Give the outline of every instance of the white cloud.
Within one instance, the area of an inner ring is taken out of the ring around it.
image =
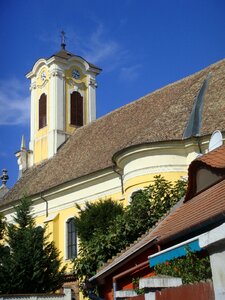
[[[121,55],[123,51],[120,48],[119,44],[115,41],[111,39],[107,38],[106,38],[103,26],[102,24],[98,24],[97,28],[96,29],[91,35],[89,39],[89,43],[85,43],[86,45],[86,49],[82,49],[85,55],[89,60],[94,62],[97,63],[112,59],[115,55]]]
[[[68,50],[71,48],[71,52],[80,55],[88,61],[92,63],[96,64],[104,68],[104,72],[109,72],[114,70],[123,64],[124,60],[126,60],[128,56],[128,51],[123,48],[115,39],[111,38],[106,27],[104,27],[102,23],[96,22],[96,26],[93,26],[91,30],[88,34],[81,34],[76,32],[72,29],[67,29],[66,33],[67,39],[69,45]],[[70,42],[73,41],[73,43]]]
[[[73,36],[73,38],[79,46],[79,51],[81,52],[81,56],[89,61],[98,65],[104,69],[104,72],[109,72],[113,71],[117,69],[119,76],[121,80],[131,81],[135,80],[139,77],[139,73],[141,68],[141,64],[137,64],[133,65],[133,59],[132,55],[129,50],[125,49],[118,41],[114,39],[108,34],[108,30],[104,27],[102,23],[97,23],[97,26],[92,31],[90,35],[85,37],[80,37],[71,31],[67,36]],[[126,22],[125,18],[122,22]],[[131,64],[131,66],[125,66]]]
[[[128,67],[122,67],[121,70],[120,75],[120,79],[130,81],[138,80],[136,79],[139,77],[141,66],[141,64],[135,64],[137,65],[132,65]]]
[[[114,39],[110,33],[110,30],[101,22],[92,16],[91,18],[93,26],[89,27],[89,31],[83,32],[68,26],[64,28],[66,35],[66,48],[70,51],[75,54],[80,55],[88,61],[97,65],[103,69],[104,73],[111,72],[116,70],[119,75],[120,80],[132,81],[137,79],[139,75],[141,64],[137,64],[133,65],[134,58],[130,50],[124,48],[124,45],[115,38]],[[46,33],[39,37],[42,42],[46,42],[49,44],[50,40],[55,45],[60,42],[59,34],[51,34],[44,32]],[[120,20],[120,27],[127,22],[126,18]]]
[[[0,125],[27,125],[29,121],[30,111],[30,99],[28,89],[25,83],[14,78],[10,80],[0,80]]]

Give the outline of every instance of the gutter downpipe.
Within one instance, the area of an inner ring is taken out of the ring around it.
[[[42,193],[40,193],[40,198],[45,201],[46,205],[46,217],[48,217],[48,203],[46,199],[42,196]]]
[[[197,141],[200,154],[203,154],[201,146],[200,135],[195,136],[197,137]]]
[[[123,176],[120,172],[115,169],[119,169],[118,166],[117,166],[115,161],[113,161],[114,165],[112,167],[113,171],[117,174],[119,175],[121,183],[121,190],[123,196],[124,194],[124,189]]]
[[[149,265],[149,261],[148,260],[146,261],[141,263],[125,271],[124,271],[121,273],[113,277],[113,296],[114,300],[116,300],[116,294],[117,286],[116,281],[126,275],[130,273],[131,272],[135,271],[144,267],[148,265]]]

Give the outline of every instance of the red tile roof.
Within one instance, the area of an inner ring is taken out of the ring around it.
[[[223,179],[225,176],[225,146],[222,146],[210,152],[197,158],[193,161],[189,167],[188,172],[188,186],[187,191],[184,202],[185,202],[194,197],[196,193],[196,179],[197,169],[202,168],[206,168],[212,170],[213,170],[214,173],[219,172]],[[221,180],[220,176],[217,181]]]
[[[199,161],[211,167],[216,168],[225,168],[225,146],[222,146],[204,155],[197,158],[192,164],[194,164],[195,161]]]
[[[210,188],[201,193],[189,201],[184,203],[164,220],[158,228],[154,233],[154,234],[159,236],[159,240],[162,241],[166,239],[172,239],[175,235],[177,236],[185,233],[185,235],[200,227],[209,222],[216,222],[220,216],[225,222],[225,179]]]

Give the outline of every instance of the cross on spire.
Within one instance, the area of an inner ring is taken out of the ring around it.
[[[66,38],[65,33],[62,29],[61,34],[61,47],[64,51],[66,46],[65,40],[66,42]]]

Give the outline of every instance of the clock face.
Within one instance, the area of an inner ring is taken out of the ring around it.
[[[41,79],[43,82],[46,78],[46,74],[44,70],[41,75]]]
[[[72,77],[76,79],[79,79],[80,77],[80,72],[76,69],[75,68],[72,72]]]

